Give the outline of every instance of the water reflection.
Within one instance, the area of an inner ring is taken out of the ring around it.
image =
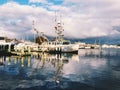
[[[23,57],[18,56],[4,57],[6,56],[0,57],[0,61],[2,69],[6,73],[14,75],[19,75],[21,72],[21,70],[28,70],[26,73],[26,75],[29,71],[29,76],[31,76],[35,74],[40,74],[37,72],[40,72],[44,70],[44,73],[42,74],[46,73],[50,72],[49,71],[49,70],[54,71],[55,76],[54,79],[57,80],[57,76],[61,73],[62,73],[62,69],[63,65],[68,63],[69,61],[68,57],[69,58],[70,58],[68,54],[68,56],[64,55],[61,55],[57,54],[59,55],[55,54],[57,55],[52,55],[45,53],[33,53],[32,58],[31,56]],[[30,69],[30,72],[29,70],[27,69]],[[46,72],[47,70],[48,72]]]
[[[0,57],[0,89],[10,89],[12,90],[23,89],[23,88],[27,90],[31,89],[41,90],[62,89],[75,90],[79,90],[80,87],[81,89],[82,90],[119,90],[120,80],[120,62],[119,58],[120,58],[119,52],[120,54],[120,49],[105,49],[101,50],[95,49],[85,49],[87,50],[81,49],[83,50],[79,50],[79,55],[73,54],[58,54],[38,53],[33,53],[32,56],[28,56],[24,57],[16,56],[7,57],[3,56]]]

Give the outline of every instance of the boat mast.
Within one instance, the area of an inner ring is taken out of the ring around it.
[[[62,42],[64,34],[63,36],[63,33],[64,29],[63,29],[61,21],[61,16],[60,15],[60,20],[58,21],[57,22],[57,18],[55,14],[55,25],[56,23],[55,28],[55,33],[57,34],[56,41],[61,42]]]
[[[34,28],[35,23],[34,25],[34,19],[32,22],[32,28],[34,32],[35,30],[35,26]],[[35,32],[34,35],[34,44],[36,40],[35,39],[36,35],[35,37]]]

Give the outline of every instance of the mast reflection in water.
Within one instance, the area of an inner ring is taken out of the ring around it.
[[[28,56],[24,57],[16,56],[7,57],[3,56],[0,57],[0,90],[23,90],[21,89],[28,90],[119,90],[120,88],[120,49],[105,49],[101,50],[95,49],[80,49],[79,51],[79,55],[73,54],[66,54],[58,55],[60,54],[53,55],[45,53],[33,53],[32,56]]]

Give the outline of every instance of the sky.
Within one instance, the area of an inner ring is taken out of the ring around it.
[[[0,36],[6,36],[12,38],[18,38],[33,35],[36,33],[32,28],[32,23],[34,19],[36,29],[40,32],[44,32],[46,35],[51,36],[55,36],[55,28],[54,30],[55,22],[55,12],[57,12],[58,21],[61,16],[61,21],[63,24],[64,31],[63,33],[65,37],[76,38],[87,38],[94,37],[107,36],[111,36],[120,35],[120,0],[0,0]],[[113,27],[117,27],[118,28],[113,28]]]

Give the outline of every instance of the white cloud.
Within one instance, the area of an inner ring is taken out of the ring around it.
[[[8,31],[14,33],[15,37],[20,35],[24,35],[22,34],[25,33],[29,31],[31,31],[32,27],[32,21],[35,20],[36,22],[36,29],[37,27],[39,31],[43,31],[46,32],[53,27],[51,25],[51,28],[49,28],[52,23],[51,23],[52,19],[51,14],[52,16],[51,12],[50,12],[45,9],[41,7],[35,7],[24,5],[22,6],[16,3],[8,3],[6,4],[5,4],[1,6],[0,7],[0,13],[1,11],[0,15],[1,19],[0,17],[0,26],[5,33],[8,34],[6,31]],[[51,20],[51,21],[48,22],[48,20]]]
[[[48,1],[44,0],[29,0],[29,3],[46,3]]]
[[[56,5],[50,4],[46,7],[49,9],[44,8],[44,6],[39,6],[20,5],[16,3],[12,2],[10,2],[0,6],[0,27],[3,29],[0,29],[1,30],[5,32],[3,33],[12,33],[9,35],[17,37],[18,36],[23,35],[23,33],[33,33],[32,28],[32,21],[35,20],[36,25],[35,25],[38,30],[44,32],[48,35],[55,36],[54,29],[54,12],[52,11],[58,10],[60,14],[61,12],[62,18],[63,23],[64,21],[64,29],[65,29],[64,33],[66,37],[83,38],[88,37],[101,36],[108,35],[119,34],[119,32],[112,30],[112,26],[119,25],[120,25],[119,20],[120,22],[120,12],[119,8],[120,8],[119,2],[120,2],[119,0],[113,1],[115,0],[64,0],[63,4],[61,5]],[[29,0],[29,3],[49,3],[45,0]]]
[[[79,35],[80,38],[80,35],[83,37],[84,36],[88,37],[91,36],[98,36],[109,35],[118,33],[120,33],[112,30],[112,26],[115,25],[116,22],[119,18],[120,20],[120,12],[119,8],[120,8],[119,2],[120,2],[119,0],[113,1],[115,0],[65,0],[64,5],[68,5],[67,6],[71,11],[69,14],[70,18],[75,21],[72,21],[72,23],[74,23],[74,28],[77,29],[77,31],[76,29],[76,31],[82,33]],[[77,37],[76,35],[78,34],[71,34]],[[82,31],[78,31],[79,28],[79,30],[80,30]],[[69,6],[70,3],[71,6]],[[67,13],[64,14],[67,15]],[[79,26],[78,24],[79,22]],[[73,24],[71,25],[73,26]],[[71,26],[70,24],[69,26]],[[75,28],[76,26],[77,28]],[[74,33],[74,30],[73,31]]]

